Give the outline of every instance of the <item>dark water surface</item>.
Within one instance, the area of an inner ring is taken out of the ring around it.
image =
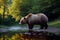
[[[28,28],[29,27],[23,26],[25,27],[17,26],[9,26],[11,27],[0,28],[0,32],[4,32],[13,31],[25,31],[26,30],[27,32]],[[46,31],[55,33],[59,33],[60,32],[60,28],[56,27],[48,27],[48,29],[47,30],[43,29],[40,29],[40,27],[35,27],[31,30],[38,31]]]
[[[56,27],[48,27],[48,29],[47,30],[43,29],[40,29],[40,27],[35,27],[33,28],[31,33],[28,32],[28,27],[26,26],[8,26],[10,27],[0,28],[0,40],[5,40],[5,39],[8,40],[60,40],[59,37],[60,39],[60,28]],[[2,39],[2,38],[3,38],[4,39]],[[10,39],[8,39],[8,38],[9,38]]]

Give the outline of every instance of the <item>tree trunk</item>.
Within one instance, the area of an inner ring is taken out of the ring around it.
[[[4,21],[5,13],[5,7],[4,5],[3,14],[3,23],[4,25]]]

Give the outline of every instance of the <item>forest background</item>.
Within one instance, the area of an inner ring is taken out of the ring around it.
[[[58,22],[59,23],[60,23],[60,4],[60,0],[0,0],[0,25],[11,25],[17,23],[18,23],[21,18],[22,17],[23,17],[30,13],[36,14],[39,13],[43,13],[47,15],[49,19],[49,22],[53,22],[53,21],[55,22],[53,24]],[[55,21],[53,20],[59,20],[59,21]]]

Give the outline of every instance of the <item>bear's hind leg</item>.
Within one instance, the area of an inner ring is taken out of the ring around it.
[[[45,29],[47,29],[48,28],[48,24],[46,23],[45,25]]]
[[[40,27],[41,25],[40,29],[43,29],[44,25],[41,24]]]

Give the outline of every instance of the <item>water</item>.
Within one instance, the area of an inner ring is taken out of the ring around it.
[[[9,26],[4,28],[0,28],[0,40],[6,40],[4,39],[8,40],[19,40],[17,39],[21,40],[19,39],[23,40],[27,39],[28,40],[32,40],[30,39],[35,40],[41,40],[39,39],[43,40],[47,40],[50,39],[48,40],[55,39],[59,40],[57,39],[59,39],[60,40],[60,32],[60,28],[52,27],[48,27],[48,29],[47,30],[43,29],[42,30],[38,28],[41,28],[39,27],[35,27],[31,30],[33,30],[33,33],[31,33],[25,32],[29,30],[28,27],[29,26],[20,26],[12,25],[14,26]],[[23,31],[25,33],[20,32]],[[11,33],[11,31],[12,31],[12,32]],[[41,33],[41,31],[42,31],[42,32]],[[2,32],[2,33],[1,34],[1,32]],[[15,32],[16,32],[16,33],[15,34]],[[19,32],[19,33],[18,34],[18,32]],[[48,32],[49,32],[49,33],[48,34]],[[50,32],[51,32],[51,33],[50,34]],[[55,34],[56,34],[56,35],[55,36]],[[51,39],[51,37],[52,37],[52,38]],[[54,38],[54,37],[55,37],[56,38]],[[14,38],[15,39],[13,39],[13,38]],[[59,37],[59,38],[58,38],[58,37]]]
[[[4,32],[13,31],[22,31],[29,30],[28,27],[29,26],[22,26],[24,27],[20,26],[14,26],[13,24],[13,26],[2,28],[0,28],[0,32]],[[48,29],[47,30],[43,29],[38,29],[41,27],[35,27],[31,30],[36,31],[46,31],[55,33],[59,33],[60,32],[60,28],[54,27],[48,27]]]

